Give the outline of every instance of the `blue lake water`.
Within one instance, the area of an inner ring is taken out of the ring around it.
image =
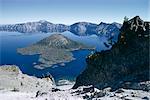
[[[33,75],[37,77],[42,77],[40,76],[44,75],[49,72],[54,78],[56,80],[62,79],[73,80],[75,79],[77,75],[78,75],[85,69],[86,65],[85,59],[87,55],[88,55],[92,52],[89,50],[83,50],[73,51],[73,55],[77,59],[68,63],[65,63],[65,66],[61,66],[59,65],[56,67],[51,67],[41,70],[42,69],[37,69],[32,66],[34,66],[33,63],[38,63],[38,60],[39,56],[37,55],[28,56],[19,54],[16,51],[17,48],[25,47],[37,42],[38,41],[42,39],[51,35],[53,33],[45,34],[25,34],[13,32],[1,32],[0,35],[0,65],[4,65],[6,64],[13,65],[11,64],[15,65],[19,66],[19,67],[23,73],[30,75]],[[69,38],[76,41],[80,41],[82,43],[94,46],[99,50],[102,48],[104,49],[104,46],[101,44],[99,44],[100,39],[94,36],[90,37],[79,37],[72,34],[68,32],[65,33],[61,33],[63,34]]]

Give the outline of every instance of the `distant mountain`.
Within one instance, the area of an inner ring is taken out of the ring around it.
[[[101,89],[105,88],[106,87],[110,87],[113,89],[122,88],[143,89],[148,91],[150,90],[150,86],[144,86],[144,84],[139,88],[138,84],[136,83],[150,81],[149,76],[149,51],[150,43],[149,45],[150,29],[150,22],[146,22],[142,20],[141,20],[139,16],[137,16],[130,20],[124,21],[123,25],[120,30],[120,33],[118,38],[118,42],[114,44],[110,50],[103,51],[99,52],[95,52],[95,53],[87,57],[86,62],[87,62],[87,66],[85,70],[77,77],[76,82],[73,88],[76,88],[80,86],[92,85]],[[102,25],[106,25],[108,24],[102,23],[100,24]]]
[[[119,29],[120,29],[122,25],[118,23],[107,24],[107,23],[102,22],[97,26],[96,31],[97,35],[106,35],[104,36],[110,37],[114,35],[116,34],[114,33],[119,33],[120,32]]]
[[[106,23],[102,22],[97,26],[96,31],[97,34],[95,35],[99,36],[103,36],[107,38],[108,42],[106,42],[108,43],[104,42],[104,45],[109,48],[110,47],[115,43],[117,42],[119,33],[120,33],[120,29],[122,25],[118,23],[115,23],[115,22],[111,24]]]
[[[42,21],[34,22],[30,22],[18,24],[3,25],[0,26],[0,31],[5,31],[14,32],[29,33],[41,33],[56,32],[62,32],[67,31],[69,27],[65,25],[61,24],[54,24],[47,21],[41,20]]]
[[[96,32],[97,24],[90,23],[86,22],[79,22],[74,24],[73,23],[70,27],[70,30],[69,31],[75,34],[81,36],[83,36],[90,35],[98,33]]]
[[[120,33],[118,32],[121,26],[121,24],[115,23],[110,24],[102,23],[98,25],[93,23],[84,22],[80,22],[73,24],[69,26],[62,24],[54,24],[47,21],[41,20],[42,21],[35,22],[31,22],[16,24],[4,25],[0,25],[0,31],[18,32],[25,33],[43,33],[60,32],[69,31],[77,35],[81,36],[92,35],[92,34],[101,35],[106,34],[104,35],[109,36],[111,34],[116,34]]]

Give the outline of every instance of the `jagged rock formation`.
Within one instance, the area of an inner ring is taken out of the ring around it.
[[[40,54],[39,61],[40,62],[42,63],[40,65],[36,65],[35,67],[41,69],[45,68],[46,67],[50,67],[55,64],[59,64],[67,62],[69,62],[75,59],[73,56],[72,52],[71,51],[82,49],[92,49],[95,47],[89,47],[84,45],[80,43],[78,43],[60,34],[54,34],[30,46],[23,48],[19,48],[17,51],[22,54],[25,55],[31,55]]]
[[[25,33],[46,33],[50,32],[48,33],[57,32],[62,32],[69,31],[77,35],[82,36],[90,35],[94,34],[98,35],[107,34],[107,35],[113,33],[118,35],[119,32],[118,31],[121,25],[121,24],[116,23],[108,24],[105,23],[97,25],[97,24],[90,23],[86,22],[80,22],[70,25],[70,26],[62,24],[54,24],[47,21],[42,20],[37,22],[32,22],[17,24],[4,25],[0,25],[0,31],[18,32]]]
[[[150,26],[150,22],[145,22],[141,20],[139,16],[137,16],[132,19],[128,21],[125,21],[122,26],[120,32],[121,30],[117,43],[113,45],[113,46],[110,50],[99,52],[97,52],[92,55],[88,56],[86,60],[87,64],[87,67],[84,72],[83,72],[77,77],[76,82],[73,88],[76,88],[83,85],[93,85],[97,87],[102,89],[109,86],[115,89],[120,87],[129,88],[135,83],[146,81],[149,81],[149,70],[149,50],[150,44],[149,46]],[[149,85],[145,87],[145,90],[150,90],[150,85]]]

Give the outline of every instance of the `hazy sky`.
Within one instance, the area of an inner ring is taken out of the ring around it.
[[[113,22],[118,22],[122,23],[124,16],[126,16],[130,18],[137,15],[141,16],[141,18],[145,20],[150,21],[150,0],[0,0],[0,24],[17,23],[35,21],[43,20],[47,20],[53,23],[58,23],[71,24],[75,22],[84,21],[96,23],[100,23],[101,21],[110,23]]]

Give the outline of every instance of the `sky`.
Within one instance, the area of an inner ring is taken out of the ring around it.
[[[150,0],[0,0],[0,24],[12,24],[25,22],[29,22],[42,20],[46,20],[53,23],[58,24],[56,23],[68,24],[68,25],[72,24],[76,22],[83,22],[83,21],[95,23],[99,24],[101,22],[105,22],[109,23],[116,22],[123,23],[123,19],[126,15],[129,19],[137,15],[139,15],[143,20],[150,21]]]

